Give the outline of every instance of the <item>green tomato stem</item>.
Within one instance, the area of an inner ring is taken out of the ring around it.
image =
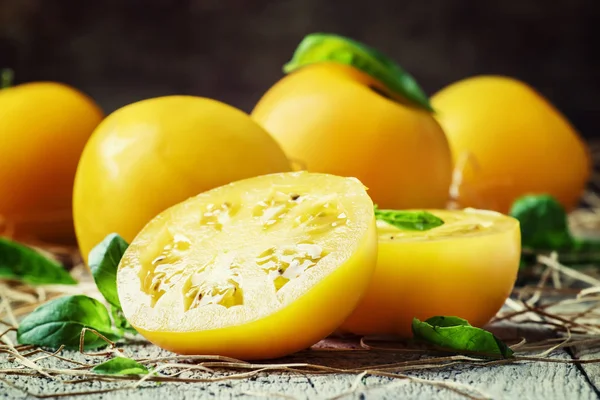
[[[8,68],[7,68],[0,70],[0,89],[5,89],[11,87],[13,84],[14,73],[12,69]]]
[[[380,52],[361,43],[348,38],[333,34],[319,33],[314,33],[306,36],[297,47],[292,58],[283,68],[285,73],[290,73],[298,69],[311,64],[326,62],[332,62],[351,66],[366,73],[384,85],[389,91],[406,99],[413,105],[429,111],[434,112],[427,96],[411,75],[407,73],[404,69]]]

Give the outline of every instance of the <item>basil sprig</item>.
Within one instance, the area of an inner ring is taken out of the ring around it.
[[[19,343],[57,348],[63,345],[67,348],[74,349],[79,348],[81,334],[84,328],[95,330],[108,339],[113,341],[122,338],[125,332],[135,332],[123,316],[116,288],[116,272],[120,261],[128,245],[121,237],[115,234],[110,234],[90,252],[89,261],[93,276],[99,290],[110,305],[110,311],[100,302],[85,295],[67,296],[56,299],[42,305],[25,317],[18,328],[17,335]],[[94,348],[105,347],[108,343],[93,332],[87,331],[84,337],[84,348]]]

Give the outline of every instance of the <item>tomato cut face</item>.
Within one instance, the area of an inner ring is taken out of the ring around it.
[[[152,220],[136,237],[124,255],[119,267],[117,278],[119,295],[126,318],[145,337],[163,348],[184,354],[219,354],[248,359],[277,357],[308,347],[333,331],[351,312],[365,290],[375,266],[376,252],[376,230],[372,203],[361,183],[357,179],[302,172],[295,172],[262,176],[233,183],[201,194],[168,209]]]

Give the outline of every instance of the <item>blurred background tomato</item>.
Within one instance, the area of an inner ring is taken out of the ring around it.
[[[91,95],[108,113],[126,104],[149,97],[178,93],[211,97],[249,112],[264,92],[282,76],[281,68],[304,35],[317,31],[328,31],[350,36],[381,50],[411,72],[429,95],[458,80],[478,74],[505,74],[526,81],[547,98],[588,138],[598,134],[596,125],[600,106],[600,60],[597,56],[600,13],[600,2],[596,0],[512,0],[493,2],[466,0],[376,1],[354,0],[106,0],[98,2],[71,0],[0,0],[0,65],[16,69],[16,82],[46,79],[58,80],[72,85]]]

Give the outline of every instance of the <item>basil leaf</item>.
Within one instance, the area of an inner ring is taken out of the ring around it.
[[[513,351],[503,342],[491,333],[485,330],[471,326],[466,320],[456,317],[450,317],[438,316],[429,319],[423,322],[415,318],[413,319],[412,328],[414,338],[443,348],[455,350],[460,352],[477,353],[484,356],[504,358],[509,358],[513,356]]]
[[[57,348],[63,345],[69,349],[79,349],[81,332],[83,328],[92,328],[111,340],[115,340],[120,337],[113,332],[109,314],[105,306],[95,299],[82,295],[75,295],[56,299],[44,304],[37,308],[23,319],[17,331],[17,339],[20,344],[29,344],[53,348]],[[87,349],[93,349],[107,346],[106,342],[92,332],[86,332],[83,346]]]
[[[383,84],[391,91],[407,99],[414,105],[433,112],[429,99],[413,77],[397,64],[377,50],[357,41],[339,35],[324,33],[313,33],[304,37],[293,54],[292,58],[283,68],[285,73],[289,73],[310,64],[326,62],[333,62],[351,66],[368,74]]]
[[[31,285],[54,284],[66,284],[70,285],[78,283],[63,267],[59,262],[47,257],[34,249],[10,240],[4,238],[0,238],[0,279],[8,279],[17,280]]]
[[[557,251],[560,262],[567,264],[571,267],[576,267],[600,262],[600,241],[596,239],[580,238],[572,235],[569,228],[567,213],[561,204],[553,197],[546,194],[540,195],[529,195],[518,198],[513,204],[509,214],[520,221],[522,247],[532,250],[536,253],[547,251]],[[535,264],[536,260],[535,254],[522,254],[521,268]]]
[[[126,332],[134,334],[137,334],[137,332],[129,323],[124,317],[122,309],[111,305],[111,313],[113,321],[116,327],[122,332]]]
[[[375,208],[375,216],[377,220],[380,220],[385,222],[400,229],[411,230],[424,231],[443,225],[444,221],[438,217],[426,211],[411,211],[389,210],[382,210]]]
[[[574,246],[573,239],[569,231],[566,212],[562,205],[553,197],[544,193],[543,195],[529,195],[521,197],[514,202],[509,213],[513,217],[519,220],[520,225],[522,246],[527,248],[552,250],[567,249]]]
[[[99,374],[112,375],[137,375],[149,373],[149,370],[143,365],[135,361],[135,360],[124,357],[115,357],[92,368],[91,371]]]
[[[471,326],[467,320],[458,317],[450,316],[436,316],[426,320],[427,323],[432,326],[442,327],[463,326]]]
[[[97,287],[103,296],[110,304],[119,308],[121,307],[117,292],[116,281],[116,274],[119,263],[124,253],[128,246],[127,242],[117,234],[113,233],[106,236],[104,240],[93,248],[89,254],[89,265]]]

